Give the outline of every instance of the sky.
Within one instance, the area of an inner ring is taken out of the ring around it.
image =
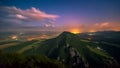
[[[33,30],[56,31],[72,31],[81,32],[85,32],[89,31],[90,32],[99,31],[110,30],[114,30],[119,31],[120,29],[120,0],[0,0],[0,31],[20,31]]]

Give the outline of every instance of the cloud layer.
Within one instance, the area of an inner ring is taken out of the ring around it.
[[[54,21],[60,16],[52,14],[48,14],[40,10],[35,8],[36,7],[29,8],[31,9],[26,9],[24,10],[19,8],[13,7],[0,7],[1,11],[0,9],[0,15],[3,17],[0,17],[0,21],[4,23],[8,23],[7,22],[11,23],[15,23],[19,24],[23,22],[37,21],[38,22],[47,20],[48,21]]]

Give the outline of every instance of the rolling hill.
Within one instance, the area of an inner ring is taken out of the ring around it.
[[[21,53],[27,55],[44,55],[49,57],[50,58],[51,58],[61,61],[66,64],[70,67],[76,67],[79,68],[77,67],[85,68],[83,67],[94,68],[113,68],[118,66],[120,64],[115,60],[114,56],[109,53],[109,51],[105,50],[105,46],[104,48],[103,45],[99,43],[97,43],[94,41],[89,40],[82,38],[79,37],[81,36],[74,34],[73,34],[69,32],[64,32],[62,33],[58,36],[58,37],[46,40],[36,40],[21,42],[17,42],[17,45],[10,46],[2,49],[2,51],[4,51],[10,53]],[[8,41],[7,45],[9,43]],[[4,45],[3,43],[2,46]],[[0,46],[1,48],[1,44]]]

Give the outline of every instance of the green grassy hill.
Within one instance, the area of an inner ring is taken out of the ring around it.
[[[50,58],[51,58],[61,61],[65,63],[69,66],[74,68],[75,67],[80,67],[85,68],[83,67],[96,68],[104,68],[102,67],[109,68],[109,67],[113,68],[119,65],[118,64],[118,63],[111,54],[102,48],[99,43],[96,43],[92,41],[83,39],[84,38],[80,38],[78,35],[70,33],[71,32],[65,32],[61,33],[58,37],[46,40],[35,40],[23,42],[18,42],[18,44],[10,47],[4,48],[2,50],[9,53],[21,53],[27,55],[44,55],[49,57]],[[3,43],[2,45],[4,45]]]

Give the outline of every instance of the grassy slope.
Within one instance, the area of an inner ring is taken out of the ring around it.
[[[41,54],[39,55],[44,55],[51,56],[55,58],[58,56],[64,59],[68,58],[67,57],[67,56],[64,50],[65,46],[68,44],[72,47],[76,49],[80,54],[83,61],[86,65],[91,64],[91,65],[95,63],[101,64],[106,63],[104,64],[113,63],[114,61],[114,60],[108,53],[103,50],[98,49],[96,48],[100,45],[99,44],[89,41],[80,39],[77,35],[71,34],[67,33],[69,34],[64,33],[62,34],[56,38],[51,39],[47,40],[41,41],[36,40],[32,41],[23,42],[15,46],[12,46],[8,48],[3,49],[3,51],[10,52],[19,52],[29,55],[33,54],[37,55]]]
[[[36,40],[34,41],[30,41],[22,42],[16,45],[17,46],[12,46],[1,50],[3,50],[3,51],[12,53],[15,52],[19,51],[20,49],[30,45],[30,44],[34,44],[32,43],[36,42]]]
[[[97,49],[97,48],[99,45],[93,42],[88,41],[84,41],[79,38],[75,35],[72,35],[72,38],[68,33],[67,38],[66,40],[64,37],[65,36],[61,36],[53,39],[47,40],[41,43],[41,44],[38,48],[34,49],[32,49],[26,52],[27,53],[31,52],[32,50],[32,53],[42,54],[43,55],[48,55],[48,57],[51,53],[54,58],[55,55],[55,58],[58,56],[64,59],[66,59],[66,57],[67,57],[65,52],[64,51],[64,47],[68,42],[70,46],[74,48],[78,51],[79,51],[80,54],[83,60],[86,65],[89,63],[93,63],[91,62],[92,60],[94,64],[95,63],[97,62],[98,64],[98,62],[101,63],[110,63],[114,62],[113,58],[107,53],[103,50]],[[61,39],[66,41],[67,42],[60,41]]]

